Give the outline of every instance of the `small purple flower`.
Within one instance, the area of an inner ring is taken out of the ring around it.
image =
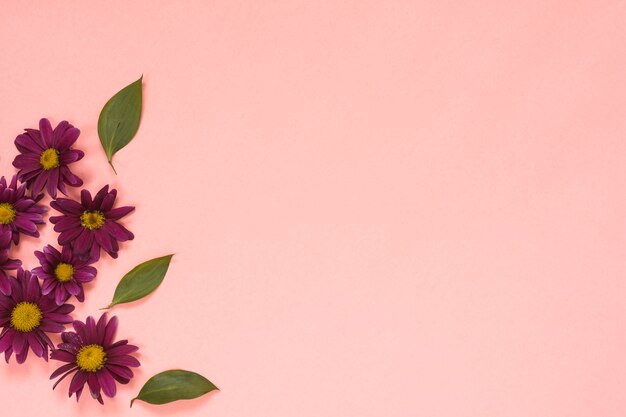
[[[6,272],[8,270],[15,270],[21,265],[21,261],[12,259],[9,258],[9,248],[11,241],[11,232],[6,231],[1,233],[0,234],[0,293],[7,295],[11,295],[11,286],[9,277]]]
[[[119,247],[118,243],[134,239],[134,235],[117,221],[135,209],[129,206],[113,208],[117,193],[115,189],[108,191],[110,186],[106,185],[95,196],[92,201],[91,193],[83,188],[81,192],[81,199],[80,203],[71,199],[59,198],[51,202],[51,206],[63,215],[50,217],[50,221],[55,224],[54,230],[60,233],[58,243],[62,246],[71,245],[74,253],[82,259],[88,259],[93,262],[97,261],[100,256],[100,248],[104,249],[111,257],[117,258]]]
[[[80,150],[70,148],[79,137],[80,131],[66,121],[62,121],[53,129],[48,119],[42,118],[39,123],[39,130],[33,129],[25,129],[26,133],[20,134],[14,142],[21,154],[17,156],[13,162],[14,166],[19,169],[18,175],[21,181],[26,182],[33,196],[38,196],[46,188],[51,198],[56,198],[57,189],[67,196],[65,184],[75,187],[81,186],[83,182],[80,178],[71,172],[68,165],[83,158],[84,153]]]
[[[26,360],[30,348],[36,356],[48,361],[48,348],[55,349],[53,344],[46,333],[60,333],[65,330],[64,325],[73,321],[69,315],[74,309],[74,305],[64,304],[59,307],[51,297],[42,295],[38,279],[29,272],[19,268],[17,272],[17,279],[10,276],[11,296],[0,295],[0,326],[4,328],[0,333],[0,352],[4,352],[7,363],[14,352],[17,362],[21,364]]]
[[[45,223],[42,214],[48,210],[43,206],[36,204],[40,197],[32,198],[25,195],[26,189],[26,184],[17,185],[17,176],[13,176],[9,185],[4,177],[0,177],[0,233],[11,232],[11,239],[16,246],[19,243],[20,233],[35,237],[39,237],[39,232],[36,225]]]
[[[74,332],[62,332],[62,342],[51,354],[51,359],[68,363],[60,367],[51,375],[50,380],[62,376],[54,385],[53,390],[65,378],[70,374],[75,373],[70,383],[69,390],[70,397],[75,393],[78,402],[85,384],[87,384],[92,397],[103,404],[101,391],[109,398],[115,397],[116,391],[115,380],[121,384],[127,384],[134,375],[130,367],[139,367],[140,363],[136,358],[129,355],[139,350],[136,346],[128,344],[128,340],[122,340],[114,343],[113,339],[118,325],[118,320],[115,316],[107,323],[106,312],[100,318],[97,323],[93,317],[89,316],[85,323],[78,321],[73,322]]]
[[[59,306],[66,301],[73,295],[80,302],[84,302],[84,295],[83,284],[92,281],[95,277],[97,273],[96,268],[89,266],[89,262],[82,260],[75,256],[69,246],[62,247],[62,253],[50,245],[48,245],[41,251],[35,251],[35,255],[38,259],[41,266],[33,269],[32,273],[36,275],[43,280],[42,289],[42,294],[46,295],[51,294]]]

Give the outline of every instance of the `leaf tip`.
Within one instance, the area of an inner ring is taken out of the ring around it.
[[[113,164],[111,159],[108,160],[109,164],[113,170],[116,175],[118,175],[118,174]]]

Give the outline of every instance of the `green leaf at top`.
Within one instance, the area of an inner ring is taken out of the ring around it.
[[[106,309],[110,308],[116,305],[131,302],[143,298],[152,292],[160,285],[164,278],[168,269],[171,259],[174,255],[168,255],[147,261],[138,265],[125,275],[120,281],[115,291],[112,302]]]
[[[206,378],[196,373],[183,370],[170,370],[158,374],[149,379],[135,398],[130,401],[131,408],[135,400],[140,400],[152,404],[159,405],[168,403],[179,400],[194,399],[218,388]]]
[[[142,76],[141,78],[125,87],[112,97],[105,105],[100,114],[98,122],[98,134],[109,163],[115,172],[112,161],[113,155],[127,145],[134,137],[138,129],[140,121],[142,109]]]

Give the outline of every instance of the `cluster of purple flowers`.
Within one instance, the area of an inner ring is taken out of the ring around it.
[[[81,132],[65,120],[53,129],[48,119],[40,119],[39,129],[27,129],[14,140],[19,153],[12,164],[20,171],[8,181],[0,177],[0,329],[0,353],[4,353],[7,363],[14,353],[17,363],[24,363],[30,350],[37,357],[67,362],[51,375],[51,379],[61,376],[54,387],[68,375],[74,374],[69,386],[69,395],[75,394],[78,401],[86,383],[92,397],[102,403],[102,394],[112,398],[116,392],[115,381],[125,385],[134,376],[130,368],[139,366],[137,359],[130,355],[139,349],[124,340],[114,342],[114,335],[118,325],[116,316],[108,320],[104,313],[97,322],[90,316],[84,322],[75,320],[69,315],[74,309],[71,299],[81,302],[85,299],[85,284],[95,279],[97,271],[93,264],[100,260],[101,249],[114,259],[118,257],[119,243],[134,239],[133,234],[117,221],[133,211],[134,207],[115,207],[117,191],[106,185],[93,196],[88,190],[81,190],[79,199],[57,198],[57,190],[68,198],[68,187],[80,187],[84,182],[70,170],[69,165],[84,158],[84,152],[72,148]],[[48,210],[40,203],[46,192],[52,199],[50,206],[61,214],[49,218],[58,234],[59,249],[49,244],[33,254],[41,265],[31,270],[24,269],[20,260],[10,258],[10,250],[19,244],[21,235],[40,237],[38,226],[45,224],[44,215]],[[48,335],[61,333],[61,342],[55,345]],[[65,332],[65,326],[71,323],[74,331]]]

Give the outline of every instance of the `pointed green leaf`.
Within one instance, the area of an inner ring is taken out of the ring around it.
[[[98,122],[98,134],[109,163],[115,172],[112,162],[113,155],[127,145],[134,137],[138,129],[140,121],[142,109],[142,76],[141,78],[122,89],[109,100],[105,105],[100,114]]]
[[[138,265],[125,275],[120,281],[115,291],[112,302],[106,309],[113,307],[115,305],[131,302],[142,298],[154,291],[160,285],[164,278],[168,269],[171,259],[174,255],[168,255],[147,261]]]
[[[140,400],[152,404],[159,405],[168,403],[179,400],[194,399],[218,388],[206,378],[196,373],[182,370],[170,370],[158,374],[149,379],[142,388],[137,397],[131,400],[131,408],[135,400]]]

